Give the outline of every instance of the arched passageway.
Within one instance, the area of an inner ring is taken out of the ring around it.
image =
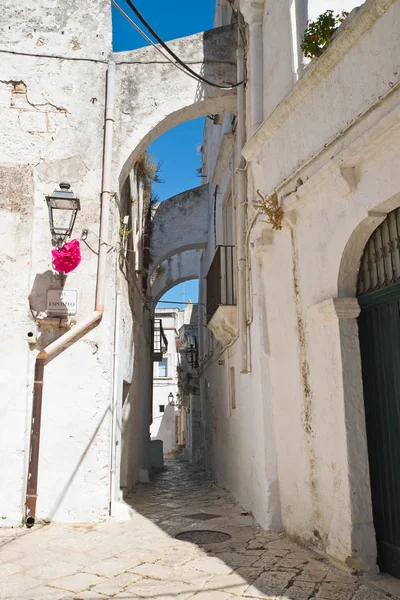
[[[160,298],[173,287],[181,283],[199,278],[199,269],[201,254],[201,250],[187,250],[181,253],[177,253],[166,260],[159,268],[155,270],[151,284],[150,290],[151,296],[151,305],[155,306]]]
[[[157,138],[169,129],[188,120],[207,115],[228,112],[235,112],[236,100],[236,89],[224,89],[209,86],[191,78],[168,62],[162,62],[157,51],[153,48],[146,48],[130,52],[121,52],[112,56],[117,63],[117,95],[116,110],[118,115],[119,143],[115,151],[115,168],[122,186],[139,155]],[[202,76],[210,81],[227,86],[236,82],[236,60],[235,56],[237,34],[235,26],[229,25],[170,42],[169,47],[178,54],[183,61],[192,64]]]
[[[165,201],[156,206],[152,220],[150,251],[152,258],[151,272],[177,254],[187,251],[205,248],[207,243],[208,211],[208,184],[188,190]],[[187,256],[181,258],[182,265]]]
[[[163,458],[177,452],[188,461],[200,462],[203,454],[202,418],[198,385],[198,346],[199,308],[197,303],[198,289],[198,279],[191,283],[189,296],[195,300],[186,300],[186,293],[180,294],[184,286],[178,284],[170,288],[169,292],[163,294],[162,299],[155,307],[153,314],[155,323],[161,323],[166,342],[166,347],[161,358],[153,362],[152,401],[152,410],[150,427],[152,467],[163,467]]]
[[[151,385],[152,363],[150,353],[151,321],[156,299],[176,283],[198,277],[200,264],[200,250],[205,247],[208,211],[206,186],[201,186],[174,197],[154,209],[139,187],[135,171],[135,163],[152,142],[166,131],[185,121],[212,114],[235,112],[236,100],[236,89],[223,89],[195,81],[169,63],[160,61],[155,49],[147,48],[131,52],[119,53],[113,57],[117,64],[116,125],[118,141],[114,153],[114,175],[118,177],[121,197],[125,198],[125,214],[136,213],[133,229],[136,233],[130,260],[127,283],[135,316],[133,339],[135,358],[131,389],[126,403],[128,416],[123,425],[122,461],[125,487],[129,489],[139,480],[146,480],[150,466],[149,453],[149,424],[151,420]],[[185,61],[197,66],[196,70],[207,79],[223,86],[228,86],[236,82],[236,53],[237,31],[235,26],[230,25],[171,42],[170,47]],[[174,233],[165,233],[168,226],[173,228]],[[156,213],[151,225],[152,211]]]

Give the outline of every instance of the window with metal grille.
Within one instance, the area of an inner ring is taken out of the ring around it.
[[[373,233],[367,243],[361,261],[357,286],[357,296],[365,294],[400,282],[400,208],[398,208],[388,214],[386,218]]]

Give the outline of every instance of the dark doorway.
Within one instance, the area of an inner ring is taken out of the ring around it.
[[[398,270],[400,262],[397,227],[399,217],[398,209],[390,214],[374,233],[367,244],[361,264],[358,289],[361,312],[358,320],[359,329],[366,423],[374,523],[377,541],[378,563],[381,570],[400,578],[400,287]]]

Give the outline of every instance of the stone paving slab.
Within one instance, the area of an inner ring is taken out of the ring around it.
[[[5,600],[150,600],[261,600],[380,600],[400,598],[398,580],[377,579],[378,588],[365,579],[335,568],[328,560],[300,546],[281,534],[262,531],[256,525],[251,516],[241,509],[227,492],[216,485],[199,469],[177,462],[168,463],[166,472],[158,473],[151,484],[137,486],[128,500],[135,510],[132,520],[125,522],[112,519],[98,524],[38,524],[31,530],[21,528],[0,530],[0,599]],[[180,531],[221,531],[232,536],[222,543],[206,543],[199,545],[175,539]],[[214,518],[203,518],[210,513]]]

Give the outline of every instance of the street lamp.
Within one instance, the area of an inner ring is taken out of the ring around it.
[[[175,406],[174,400],[174,396],[172,392],[170,392],[168,396],[168,402],[170,405]]]
[[[80,200],[74,196],[69,183],[63,182],[59,184],[60,190],[54,190],[53,194],[46,197],[49,214],[50,229],[53,241],[59,249],[67,237],[71,237],[77,214],[80,209]]]

